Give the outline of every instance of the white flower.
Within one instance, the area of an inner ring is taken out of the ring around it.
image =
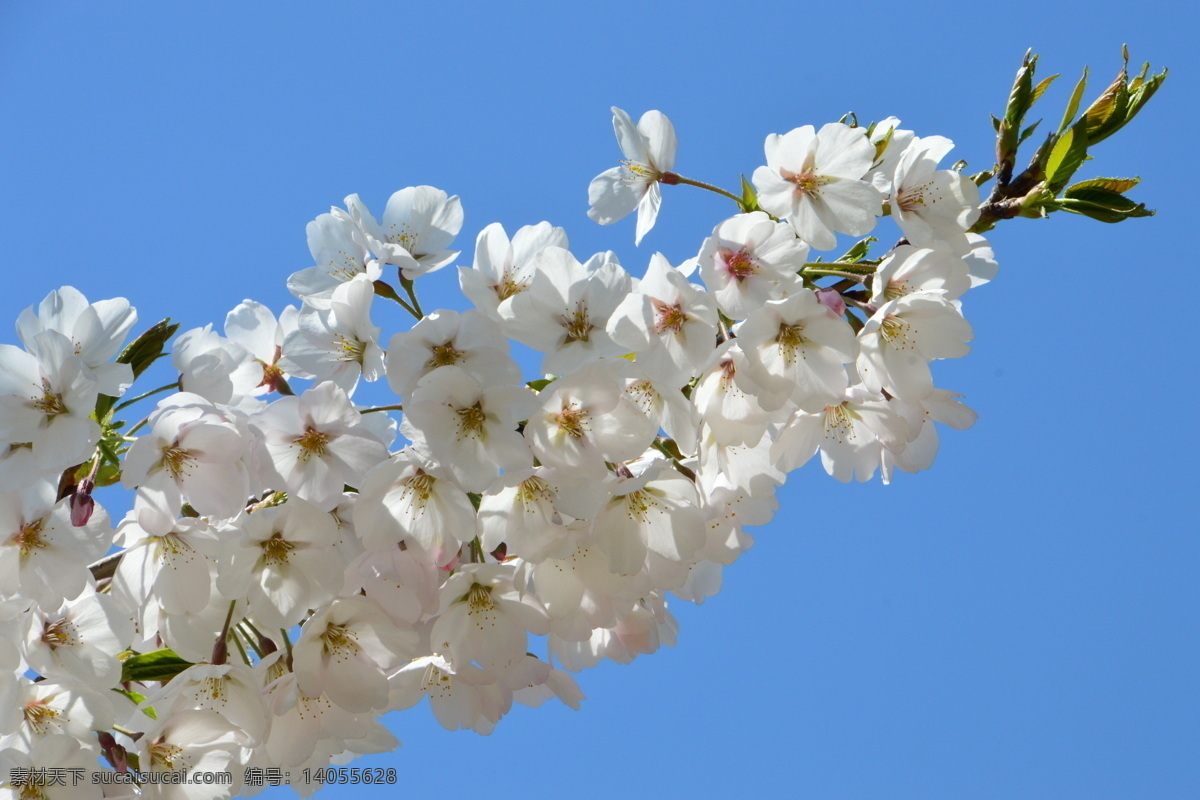
[[[764,408],[774,411],[790,401],[804,407],[820,407],[840,394],[848,382],[844,364],[853,362],[858,354],[854,334],[847,322],[819,302],[814,292],[804,289],[785,299],[767,302],[758,312],[737,327],[737,341],[746,355],[748,375],[765,390],[757,398]]]
[[[27,349],[38,356],[39,335],[48,329],[63,334],[72,342],[74,352],[92,372],[97,379],[99,393],[119,397],[133,380],[132,368],[127,364],[120,364],[113,361],[137,318],[137,313],[125,298],[106,299],[89,304],[85,296],[73,287],[65,286],[50,293],[35,310],[31,307],[24,310],[17,320],[17,332]]]
[[[237,515],[245,504],[250,488],[248,471],[243,460],[249,445],[249,437],[207,400],[194,394],[178,393],[161,402],[149,418],[149,431],[132,444],[126,456],[122,476],[122,486],[137,489],[135,508],[138,524],[151,534],[160,535],[170,531],[185,499],[201,514],[227,520]]]
[[[565,249],[569,247],[567,236],[563,228],[554,227],[547,221],[524,227],[517,230],[510,241],[500,223],[492,223],[482,230],[477,239],[473,268],[459,267],[459,279],[462,292],[483,313],[497,321],[510,314],[511,299],[528,288],[531,275],[528,262],[542,249],[552,246]]]
[[[360,485],[359,499],[354,508],[354,525],[366,549],[375,552],[383,552],[393,548],[404,539],[412,542],[428,553],[439,566],[450,563],[458,553],[460,543],[471,539],[475,534],[475,510],[466,493],[447,477],[447,473],[431,465],[409,447],[370,471]]]
[[[22,678],[15,703],[18,713],[19,725],[0,731],[0,747],[16,746],[26,750],[41,738],[63,734],[81,742],[95,742],[93,731],[109,728],[114,721],[114,712],[109,697],[113,696],[106,686],[97,690],[75,682],[65,683],[49,680],[35,682]]]
[[[282,353],[282,345],[287,335],[298,327],[298,310],[292,305],[285,307],[277,319],[268,307],[251,300],[245,300],[227,314],[224,327],[226,336],[233,342],[242,346],[263,368],[262,383],[254,389],[254,395],[277,389],[279,381],[283,378],[283,372],[277,365]]]
[[[956,430],[964,430],[972,427],[977,418],[977,413],[959,401],[961,395],[942,389],[934,389],[932,393],[918,402],[908,403],[897,400],[892,402],[910,423],[909,441],[901,448],[885,448],[882,454],[882,476],[885,483],[889,482],[895,470],[912,473],[931,467],[938,450],[940,441],[934,421],[947,425]],[[915,426],[916,434],[911,432]]]
[[[702,369],[714,349],[717,326],[717,311],[712,299],[702,288],[692,283],[661,254],[656,252],[652,257],[645,277],[637,283],[635,290],[624,299],[609,319],[607,329],[614,342],[636,353],[638,363],[658,376],[660,381],[668,385],[683,386]]]
[[[80,357],[75,356],[72,341],[58,331],[48,330],[34,336],[36,356],[10,345],[0,344],[0,443],[28,444],[39,468],[48,472],[58,471],[87,460],[100,437],[100,426],[90,416],[95,407],[99,389],[97,378]]]
[[[971,282],[971,289],[992,281],[998,273],[998,265],[989,242],[981,235],[968,232],[967,237],[971,250],[963,257],[969,271]]]
[[[361,414],[355,409],[342,389],[330,382],[323,382],[298,396],[280,398],[252,418],[252,422],[263,434],[266,448],[281,481],[290,492],[324,510],[330,510],[340,503],[345,484],[356,485],[370,469],[388,457],[386,447],[363,423]]]
[[[864,384],[871,392],[878,393],[886,389],[892,396],[911,401],[925,398],[934,390],[929,362],[936,359],[961,357],[970,351],[966,343],[972,339],[971,328],[954,304],[940,292],[918,292],[899,297],[884,304],[864,325],[858,336],[860,351],[856,366]]]
[[[923,291],[941,291],[949,300],[955,300],[970,288],[971,282],[966,264],[961,258],[948,251],[914,247],[910,245],[903,245],[894,249],[882,262],[871,280],[871,303],[877,306],[902,296]]]
[[[7,800],[101,800],[105,797],[103,784],[91,784],[91,774],[97,773],[97,753],[81,747],[79,741],[65,735],[52,735],[39,738],[26,752],[16,748],[0,749],[0,798]],[[76,776],[82,778],[77,783]]]
[[[247,742],[243,733],[216,712],[208,710],[183,710],[160,718],[160,723],[137,741],[140,770],[149,773],[169,773],[232,772],[236,779],[241,777],[239,768],[243,755],[243,747]],[[181,783],[149,780],[141,788],[142,796],[148,800],[224,800],[231,796],[236,786],[232,784],[193,782]]]
[[[370,254],[366,237],[347,212],[335,207],[308,223],[306,230],[309,248],[316,265],[294,273],[287,280],[288,289],[306,305],[316,308],[327,309],[333,289],[363,273],[373,282],[382,276],[382,264]]]
[[[651,444],[657,431],[657,427],[624,396],[620,378],[620,365],[609,360],[591,363],[548,386],[538,397],[542,404],[529,418],[524,434],[534,455],[543,463],[580,477],[601,478],[608,474],[605,462],[621,462],[635,458]]]
[[[510,564],[466,564],[446,581],[441,590],[441,604],[430,634],[433,651],[448,656],[454,665],[464,665],[474,661],[489,670],[503,671],[519,661],[526,652],[527,634],[544,635],[550,632],[550,622],[543,607],[532,594],[519,592],[513,585],[514,569]]]
[[[375,601],[361,596],[338,599],[309,618],[303,626],[300,638],[293,649],[293,661],[299,689],[313,697],[323,692],[335,703],[348,711],[360,713],[388,706],[388,687],[385,672],[412,657],[418,638],[414,631],[398,628]]]
[[[402,276],[409,279],[440,269],[454,260],[459,254],[445,249],[459,232],[463,223],[463,212],[459,198],[430,186],[417,186],[396,191],[388,200],[381,223],[377,221],[355,193],[345,199],[349,214],[365,235],[368,247],[382,262],[400,267]]]
[[[753,380],[748,360],[737,339],[725,341],[715,352],[708,367],[693,390],[691,399],[712,436],[722,445],[739,445],[758,441],[765,432],[771,414],[760,405],[761,387]]]
[[[461,487],[471,492],[481,492],[503,471],[525,468],[532,465],[531,456],[523,438],[516,430],[518,423],[526,418],[536,403],[532,392],[524,386],[483,386],[464,369],[457,366],[446,366],[433,371],[421,379],[404,409],[408,422],[424,434],[423,441],[416,446],[418,450],[427,450],[431,457],[449,471]]]
[[[900,120],[892,115],[875,124],[869,138],[876,149],[887,139],[887,144],[882,154],[876,160],[876,164],[867,174],[864,179],[869,181],[882,193],[886,195],[891,194],[893,177],[900,158],[915,138],[914,131],[899,129]]]
[[[639,655],[654,653],[661,645],[674,646],[678,632],[678,623],[668,610],[661,595],[651,595],[631,604],[612,626],[594,630],[589,640],[581,642],[564,641],[554,636],[550,637],[551,652],[559,658],[564,668],[574,671],[594,666],[606,658],[621,664],[628,664]]]
[[[237,405],[243,398],[251,396],[264,379],[264,365],[241,345],[214,332],[211,323],[201,328],[195,328],[180,334],[175,340],[171,356],[172,364],[180,374],[180,386],[183,391],[198,395],[214,403]]]
[[[627,369],[624,394],[643,414],[672,438],[685,455],[695,452],[700,417],[696,407],[687,395],[672,383],[664,383],[661,375],[643,364],[635,362]]]
[[[379,602],[391,618],[401,627],[416,625],[423,617],[435,615],[439,602],[438,590],[442,576],[432,558],[416,546],[407,546],[403,549],[394,546],[382,552],[366,551],[349,564],[345,572],[344,596],[357,593],[360,589]]]
[[[115,686],[121,675],[121,664],[116,655],[125,650],[132,635],[132,626],[111,597],[88,591],[56,610],[33,609],[26,615],[25,657],[30,668],[47,677],[56,677],[89,685]]]
[[[178,615],[198,614],[209,605],[217,557],[221,544],[215,530],[205,520],[197,518],[183,518],[176,520],[170,530],[162,534],[152,534],[139,525],[133,516],[121,523],[118,534],[125,549],[112,580],[112,593],[135,608],[143,606],[152,600],[160,604],[164,612]]]
[[[196,664],[181,672],[156,691],[149,692],[141,705],[143,709],[152,707],[159,717],[190,709],[208,710],[219,714],[224,720],[244,734],[243,740],[248,744],[258,744],[266,732],[268,722],[259,677],[250,668],[240,664]]]
[[[658,460],[650,463],[640,475],[618,479],[611,488],[612,498],[596,517],[593,532],[601,550],[608,556],[610,570],[618,574],[631,575],[641,571],[649,550],[672,561],[689,561],[705,541],[705,525],[694,483],[675,470],[669,462]]]
[[[432,655],[413,660],[390,677],[390,709],[407,709],[417,704],[423,697],[428,696],[435,717],[446,730],[472,729],[483,735],[490,734],[499,720],[511,707],[512,695],[497,685],[494,676],[472,664],[455,665],[441,655]]]
[[[635,245],[639,243],[655,223],[661,202],[661,190],[658,184],[663,175],[673,169],[677,145],[675,131],[669,119],[658,110],[646,111],[635,126],[627,113],[613,106],[613,126],[624,157],[622,164],[598,175],[589,185],[589,217],[602,225],[611,224],[625,217],[636,208],[638,212]]]
[[[614,598],[626,591],[631,582],[631,577],[613,573],[609,568],[609,557],[601,551],[588,523],[577,522],[567,526],[563,551],[537,563],[526,565],[527,574],[518,573],[517,589],[535,586],[537,598],[541,601],[551,620],[552,635],[568,641],[586,641],[591,638],[593,629],[611,626],[616,623],[616,608]]]
[[[344,563],[331,549],[338,535],[333,517],[296,496],[280,506],[268,507],[240,517],[222,534],[239,536],[237,542],[228,546],[216,587],[224,598],[247,598],[251,616],[266,629],[290,628],[302,621],[308,611],[332,600],[341,588]]]
[[[968,177],[952,170],[937,170],[938,161],[954,146],[950,140],[940,136],[918,138],[907,148],[896,166],[890,203],[892,215],[910,242],[919,247],[944,247],[964,256],[971,248],[965,232],[979,217],[980,194],[977,185]]]
[[[18,595],[34,600],[44,608],[56,609],[63,602],[77,597],[92,578],[87,565],[103,556],[109,549],[113,536],[107,512],[97,505],[86,525],[79,527],[71,525],[68,497],[56,502],[53,487],[43,483],[20,492],[0,493],[0,597]]]
[[[266,699],[272,714],[272,720],[261,756],[265,758],[267,765],[298,769],[307,766],[321,768],[329,764],[329,755],[322,752],[328,743],[340,743],[343,738],[358,738],[369,733],[372,721],[371,714],[354,714],[336,705],[323,693],[308,695],[298,688],[296,674],[288,672],[270,683],[265,689]],[[295,787],[303,791],[303,783]]]
[[[483,386],[517,384],[520,380],[520,368],[509,356],[509,343],[494,321],[478,310],[469,310],[463,313],[439,310],[421,319],[408,331],[394,334],[389,345],[386,361],[388,383],[395,393],[407,399],[422,377],[442,366],[459,366]]]
[[[723,312],[733,319],[745,319],[769,300],[780,299],[800,289],[803,284],[797,272],[805,265],[809,248],[786,223],[773,221],[764,211],[736,215],[720,223],[703,243],[698,259],[701,278]]]
[[[585,265],[580,264],[568,250],[547,246],[532,259],[533,278],[529,289],[516,296],[511,307],[511,317],[504,320],[502,327],[512,338],[546,354],[542,362],[542,372],[561,375],[592,359],[620,354],[621,350],[605,329],[613,312],[631,290],[631,278],[623,268],[606,254],[592,259]]]
[[[478,529],[481,544],[485,552],[494,552],[502,543],[507,545],[507,553],[520,555],[526,561],[536,563],[557,551],[565,538],[565,521],[556,506],[558,495],[556,484],[548,479],[546,467],[509,472],[500,476],[490,488],[482,495],[478,511]]]
[[[863,178],[872,165],[876,149],[865,136],[865,129],[853,128],[841,123],[828,123],[816,132],[811,124],[795,129],[784,135],[772,134],[767,137],[765,145],[767,165],[756,169],[753,176],[760,208],[779,217],[786,217],[799,237],[816,249],[827,250],[836,246],[835,231],[860,236],[873,229],[882,210],[882,194]]]
[[[883,447],[902,449],[908,437],[907,424],[891,404],[879,396],[869,392],[860,384],[848,389],[840,400],[816,412],[797,410],[779,433],[771,449],[771,457],[782,469],[790,471],[804,464],[820,449],[824,469],[839,481],[848,482],[855,477],[860,481],[870,480],[880,463]]]
[[[302,378],[333,381],[348,394],[352,393],[360,377],[368,381],[377,380],[384,372],[383,353],[378,344],[380,329],[371,322],[370,309],[374,296],[373,284],[364,274],[334,288],[328,309],[306,307],[298,314],[297,329],[284,338],[279,367],[288,373]]]

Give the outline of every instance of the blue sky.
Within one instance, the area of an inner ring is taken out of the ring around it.
[[[699,608],[673,603],[682,626],[679,644],[626,666],[603,666],[579,677],[588,699],[579,713],[555,706],[515,710],[489,738],[440,730],[425,706],[388,718],[404,747],[356,766],[397,766],[401,788],[355,788],[353,796],[613,797],[1013,798],[1200,797],[1197,568],[1200,564],[1195,517],[1198,363],[1190,320],[1194,217],[1191,133],[1198,128],[1194,9],[1183,4],[1150,12],[1115,3],[685,4],[288,3],[2,3],[0,13],[0,224],[4,245],[0,318],[10,319],[63,283],[93,298],[127,295],[147,323],[170,314],[187,328],[218,321],[244,297],[283,307],[287,274],[310,264],[303,225],[354,191],[377,211],[395,189],[429,183],[461,196],[467,217],[458,245],[467,264],[477,231],[494,220],[512,229],[545,219],[567,228],[576,255],[612,248],[635,273],[657,249],[676,262],[695,254],[704,235],[734,209],[715,196],[668,186],[658,227],[635,249],[632,219],[605,229],[586,219],[586,182],[618,159],[608,107],[665,111],[680,135],[679,173],[731,187],[761,163],[764,135],[857,113],[863,121],[895,114],[918,133],[950,136],[973,172],[992,163],[989,113],[1001,113],[1013,72],[1027,46],[1042,54],[1042,73],[1064,73],[1042,109],[1052,125],[1081,66],[1093,67],[1093,94],[1117,71],[1120,45],[1174,73],[1140,118],[1096,150],[1079,177],[1141,175],[1136,195],[1160,214],[1113,227],[1060,213],[1048,221],[1013,220],[991,235],[1002,267],[997,281],[965,298],[976,339],[970,357],[936,366],[938,384],[964,394],[981,419],[968,433],[945,432],[934,470],[893,483],[840,486],[813,464],[791,475],[776,522],[753,531],[758,544],[726,574],[725,590]],[[419,284],[425,307],[462,307],[450,269]],[[375,317],[389,335],[405,321],[391,312]]]

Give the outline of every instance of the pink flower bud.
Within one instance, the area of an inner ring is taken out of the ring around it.
[[[94,502],[90,494],[86,494],[81,492],[77,492],[71,495],[69,506],[71,524],[75,527],[82,527],[88,523],[94,510]]]
[[[841,294],[837,290],[829,288],[821,288],[816,290],[817,299],[819,303],[831,309],[835,313],[840,316],[845,313],[846,306]]]

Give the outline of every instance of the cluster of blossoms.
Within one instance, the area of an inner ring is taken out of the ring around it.
[[[307,225],[314,265],[287,280],[300,305],[278,315],[250,300],[228,313],[222,335],[209,326],[177,336],[170,359],[179,380],[142,422],[124,431],[115,404],[135,379],[137,344],[117,358],[137,316],[124,299],[90,302],[69,286],[52,293],[17,322],[22,347],[0,345],[0,766],[41,763],[92,768],[101,756],[117,771],[230,770],[233,786],[143,784],[143,796],[214,798],[255,791],[239,781],[246,767],[316,769],[398,744],[378,718],[426,698],[444,727],[489,733],[514,702],[537,706],[551,697],[576,708],[583,696],[571,675],[606,658],[623,664],[676,639],[667,596],[698,603],[720,590],[723,569],[753,543],[745,528],[769,521],[786,474],[819,454],[825,470],[841,482],[927,469],[938,450],[937,422],[962,430],[975,414],[933,381],[930,362],[965,355],[971,335],[960,297],[996,273],[986,240],[971,232],[981,199],[973,180],[938,165],[952,145],[941,136],[917,137],[892,118],[866,129],[839,122],[770,136],[737,215],[718,223],[695,255],[677,266],[658,253],[638,279],[610,251],[579,261],[562,229],[545,222],[508,234],[496,223],[479,232],[472,267],[459,267],[460,287],[474,309],[421,314],[414,282],[458,259],[449,248],[464,222],[459,200],[429,186],[394,193],[378,221],[356,195]],[[605,225],[637,210],[639,241],[656,221],[663,184],[695,183],[673,172],[677,139],[668,118],[652,110],[637,123],[614,108],[614,126],[626,160],[591,182],[591,217]],[[881,260],[866,260],[865,241],[837,261],[816,258],[842,235],[865,236],[888,213],[904,236]],[[9,785],[14,797],[116,797],[131,787],[57,786]],[[419,319],[387,340],[370,317],[376,302],[399,302]],[[135,492],[130,512],[114,521],[91,497],[95,485],[116,482]],[[363,408],[352,400],[359,382],[387,381],[396,405]],[[527,382],[509,350],[510,339],[541,353],[540,378]]]

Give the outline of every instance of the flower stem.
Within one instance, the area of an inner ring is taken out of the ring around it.
[[[839,277],[854,281],[856,283],[862,283],[868,276],[845,271],[826,268],[826,265],[812,266],[807,265],[801,270],[801,274],[805,276],[832,276]]]
[[[135,741],[139,740],[144,734],[144,732],[138,731],[134,731],[128,728],[115,724],[111,726],[113,730],[126,736]]]
[[[394,410],[399,411],[403,410],[403,404],[395,404],[391,405],[377,406],[359,410],[360,414]]]
[[[226,663],[227,655],[227,642],[230,631],[231,622],[237,601],[235,598],[230,604],[225,620],[220,633],[214,645],[210,661],[213,665],[220,665]]]
[[[400,278],[401,285],[405,290],[411,302],[411,306],[410,310],[415,314],[418,319],[423,319],[424,315],[414,290],[414,281],[405,277],[401,273]]]
[[[280,630],[286,651],[286,664],[290,670],[292,667],[292,652],[293,646],[286,629],[281,628]]]
[[[117,405],[113,409],[114,413],[135,403],[159,393],[170,390],[179,390],[179,380],[174,382],[154,389],[132,398]]]
[[[720,188],[714,185],[691,179],[671,172],[663,173],[663,178],[659,181],[669,185],[680,184],[684,184],[704,189],[721,195],[733,200],[741,206],[742,198],[726,190]]]

